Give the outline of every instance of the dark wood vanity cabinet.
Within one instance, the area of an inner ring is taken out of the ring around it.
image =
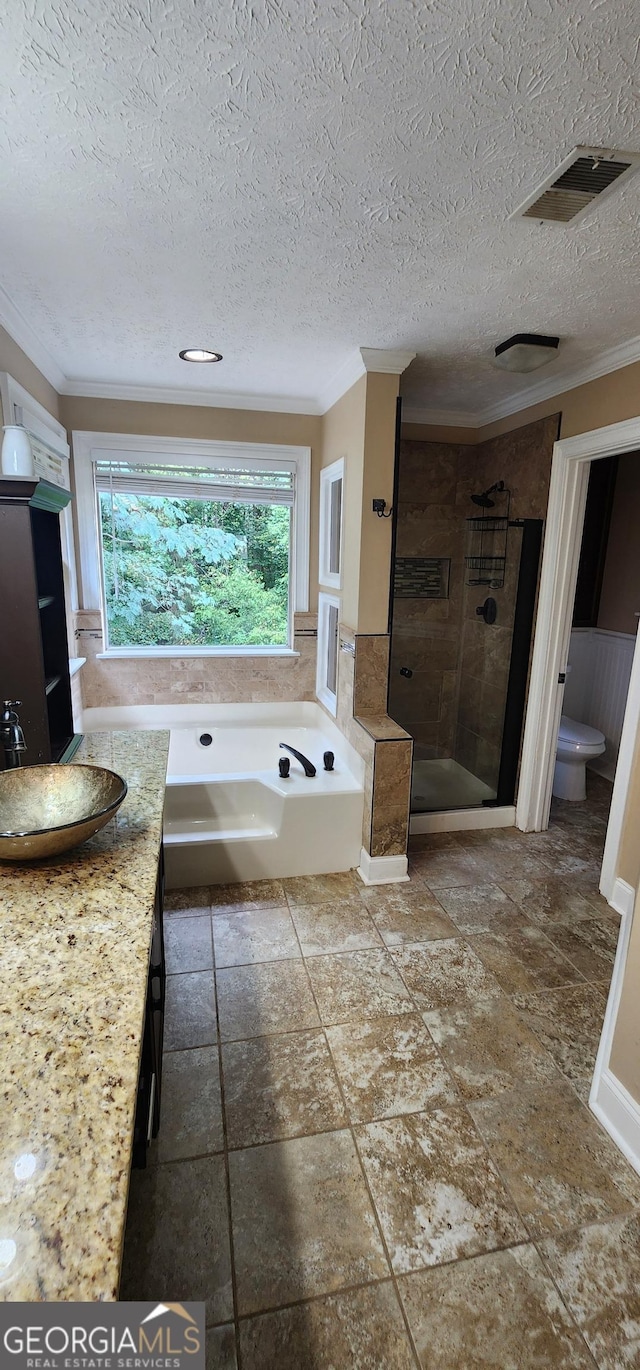
[[[44,480],[0,479],[0,700],[21,700],[19,714],[27,745],[22,761],[25,766],[69,759],[81,739],[74,737],[59,513],[72,498],[70,492]],[[5,764],[0,746],[0,770]]]
[[[158,1133],[160,1124],[163,1042],[163,1030],[166,976],[164,950],[163,919],[164,865],[161,852],[156,890],[140,1068],[135,1114],[132,1163],[135,1168],[145,1168],[148,1144]]]

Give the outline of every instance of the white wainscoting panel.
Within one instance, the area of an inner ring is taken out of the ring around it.
[[[563,699],[562,712],[577,721],[584,722],[587,705],[587,697],[590,678],[590,662],[592,642],[592,628],[574,628],[571,633],[567,674]]]
[[[576,629],[572,630],[569,658],[570,670],[565,688],[563,712],[576,720],[598,729],[606,736],[606,752],[600,760],[602,770],[612,777],[617,760],[636,640],[635,636],[595,628],[591,629]]]

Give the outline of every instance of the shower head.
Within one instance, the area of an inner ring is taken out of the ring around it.
[[[497,481],[483,493],[471,495],[471,500],[477,505],[483,508],[491,508],[495,507],[495,501],[489,497],[496,492],[500,493],[504,491],[504,481]]]

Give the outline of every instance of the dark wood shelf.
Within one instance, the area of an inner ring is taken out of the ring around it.
[[[19,715],[28,749],[23,762],[26,766],[54,762],[67,753],[73,738],[73,713],[70,686],[64,580],[59,516],[72,494],[46,481],[6,479],[0,482],[0,587],[3,597],[1,648],[3,687],[5,697],[22,701]]]

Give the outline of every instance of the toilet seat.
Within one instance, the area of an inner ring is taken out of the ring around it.
[[[601,731],[575,720],[563,714],[561,718],[558,736],[558,744],[565,749],[569,749],[573,752],[588,753],[594,749],[601,750],[605,743],[605,736]]]

